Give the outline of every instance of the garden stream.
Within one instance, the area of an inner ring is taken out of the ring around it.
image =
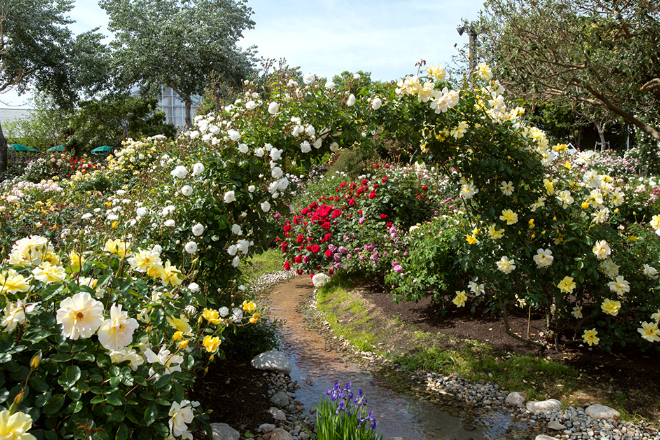
[[[392,437],[401,437],[407,440],[421,440],[516,439],[534,438],[531,427],[514,419],[506,412],[484,412],[473,408],[449,396],[427,391],[425,385],[411,381],[409,375],[387,367],[373,365],[335,349],[335,344],[321,335],[323,331],[315,327],[314,321],[303,306],[310,300],[313,288],[308,277],[297,277],[275,286],[269,296],[271,318],[285,320],[280,334],[282,350],[291,363],[292,370],[289,376],[301,386],[294,395],[308,409],[312,408],[337,381],[342,385],[351,381],[353,392],[362,389],[368,400],[368,409],[374,410],[379,430],[385,439]]]

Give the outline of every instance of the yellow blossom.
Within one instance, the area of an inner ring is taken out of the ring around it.
[[[516,213],[509,209],[507,209],[502,211],[502,215],[498,218],[503,221],[506,221],[507,225],[511,225],[517,223],[518,219],[518,217]]]
[[[173,334],[172,339],[174,341],[178,341],[182,339],[183,339],[183,332],[181,331],[177,331]]]
[[[256,305],[251,301],[244,301],[242,305],[242,308],[245,312],[250,313],[251,313],[256,309]]]
[[[210,335],[208,335],[204,338],[203,343],[204,346],[208,352],[213,353],[217,351],[219,347],[220,343],[220,339],[217,337],[213,337]]]
[[[645,322],[641,322],[642,327],[637,330],[641,334],[642,338],[650,342],[656,342],[660,341],[660,332],[657,322],[650,322],[652,323]]]
[[[218,311],[214,309],[207,309],[205,308],[202,313],[202,317],[211,323],[216,325],[220,323],[220,317]]]
[[[456,291],[456,296],[453,300],[452,302],[458,307],[463,307],[465,304],[467,299],[466,292],[464,291]]]
[[[591,346],[595,344],[597,346],[599,342],[599,338],[597,336],[597,331],[596,329],[592,329],[590,330],[586,330],[583,334],[583,341],[586,343]]]
[[[183,349],[187,348],[189,344],[189,340],[182,340],[179,344],[179,348],[182,349]]]
[[[182,332],[182,334],[186,334],[188,335],[192,334],[192,330],[189,324],[188,318],[181,314],[179,318],[167,317],[167,320],[171,327],[178,331]]]
[[[574,282],[572,277],[566,276],[560,281],[560,283],[556,286],[564,293],[570,293],[575,289],[576,285]]]
[[[605,299],[601,305],[601,308],[604,313],[614,316],[616,316],[621,307],[621,302],[615,300]]]
[[[470,245],[478,243],[478,241],[475,236],[470,235],[466,235],[466,240]]]

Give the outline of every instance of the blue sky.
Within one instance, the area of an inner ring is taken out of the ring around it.
[[[279,59],[285,57],[289,65],[300,67],[303,72],[313,72],[328,78],[345,70],[352,71],[362,70],[372,73],[372,79],[386,81],[395,79],[416,71],[414,64],[424,58],[428,63],[447,65],[456,51],[453,44],[467,44],[467,35],[459,36],[455,29],[462,19],[474,20],[483,5],[483,0],[469,0],[455,1],[447,0],[425,1],[395,0],[321,0],[311,1],[289,0],[247,0],[253,11],[254,29],[245,31],[241,46],[246,47],[256,45],[260,56]],[[77,0],[70,17],[77,22],[71,26],[76,34],[99,26],[107,34],[108,17],[94,0]],[[11,105],[24,104],[28,95],[19,96],[12,92],[0,95],[0,100]]]

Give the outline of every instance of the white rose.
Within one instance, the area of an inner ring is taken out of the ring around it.
[[[336,85],[335,83],[331,81],[327,81],[325,85],[326,88],[330,90],[334,89]]]
[[[245,107],[249,110],[256,108],[257,104],[253,101],[252,100],[248,102]]]
[[[264,153],[264,149],[260,147],[255,150],[255,155],[259,157],[263,157],[265,152]]]
[[[164,226],[169,227],[174,227],[175,225],[175,221],[171,219],[169,219],[164,222]]]
[[[303,76],[303,83],[307,85],[312,83],[313,81],[314,83],[315,77],[316,75],[313,73],[308,73]]]
[[[338,151],[339,147],[339,144],[336,142],[334,142],[330,145],[330,149],[333,153],[334,152]]]
[[[198,223],[192,227],[192,233],[196,236],[200,236],[204,231],[204,226]]]
[[[187,174],[188,173],[185,167],[183,166],[177,166],[170,174],[175,177],[180,179],[184,178]]]
[[[373,110],[377,110],[382,106],[382,102],[380,98],[379,99],[378,97],[374,99],[372,103],[372,108]]]
[[[237,267],[238,266],[240,262],[240,259],[237,255],[232,261],[232,265],[233,267]]]
[[[283,175],[283,172],[281,168],[279,167],[275,167],[272,171],[271,173],[272,177],[276,179],[280,179]]]
[[[245,144],[239,144],[239,148],[238,148],[241,153],[246,154],[249,150],[247,145]]]
[[[224,195],[224,202],[226,203],[230,203],[234,201],[235,201],[235,192],[233,191],[227,191]]]
[[[241,136],[239,132],[235,130],[231,129],[227,131],[227,133],[232,141],[237,141],[239,140]]]
[[[250,193],[254,192],[256,188],[255,187],[254,185],[250,185],[249,187],[248,185],[248,190]]]
[[[308,141],[305,141],[301,143],[301,152],[303,153],[307,153],[311,151],[311,146]]]
[[[191,241],[186,244],[185,247],[186,252],[192,254],[196,252],[197,252],[197,245],[196,243]]]
[[[239,224],[233,224],[232,227],[232,233],[236,234],[237,235],[242,235],[242,230]]]
[[[181,193],[186,196],[188,196],[192,195],[193,191],[193,189],[191,186],[187,185],[186,185],[181,188]]]
[[[317,149],[319,149],[322,145],[322,140],[323,139],[319,138],[313,143],[313,146]]]
[[[352,106],[356,103],[356,99],[354,95],[352,94],[350,94],[349,99],[348,97],[347,104],[348,106]]]
[[[195,293],[200,291],[200,288],[198,284],[196,283],[191,283],[188,287],[188,288],[191,292]]]
[[[203,164],[199,163],[195,163],[197,164],[193,165],[193,170],[192,175],[195,176],[203,172],[205,168]]]
[[[266,201],[260,204],[261,208],[264,212],[268,212],[271,208],[270,202]]]
[[[273,161],[276,161],[280,159],[282,150],[279,150],[275,148],[274,148],[270,150],[270,156]]]
[[[279,107],[277,103],[275,102],[271,102],[268,107],[268,111],[271,115],[275,115],[278,111]]]

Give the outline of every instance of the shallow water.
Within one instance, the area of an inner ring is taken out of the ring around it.
[[[271,318],[286,320],[281,332],[282,350],[292,365],[291,378],[302,386],[296,392],[296,398],[308,409],[312,408],[337,381],[342,385],[351,381],[353,392],[362,389],[368,399],[368,409],[374,410],[378,423],[378,429],[385,439],[392,437],[401,437],[407,440],[445,440],[517,439],[534,438],[527,425],[515,421],[505,412],[478,413],[448,396],[427,392],[424,385],[415,384],[403,373],[384,367],[373,368],[337,351],[316,331],[307,324],[299,306],[309,301],[312,289],[309,277],[297,277],[276,286],[270,294]]]

